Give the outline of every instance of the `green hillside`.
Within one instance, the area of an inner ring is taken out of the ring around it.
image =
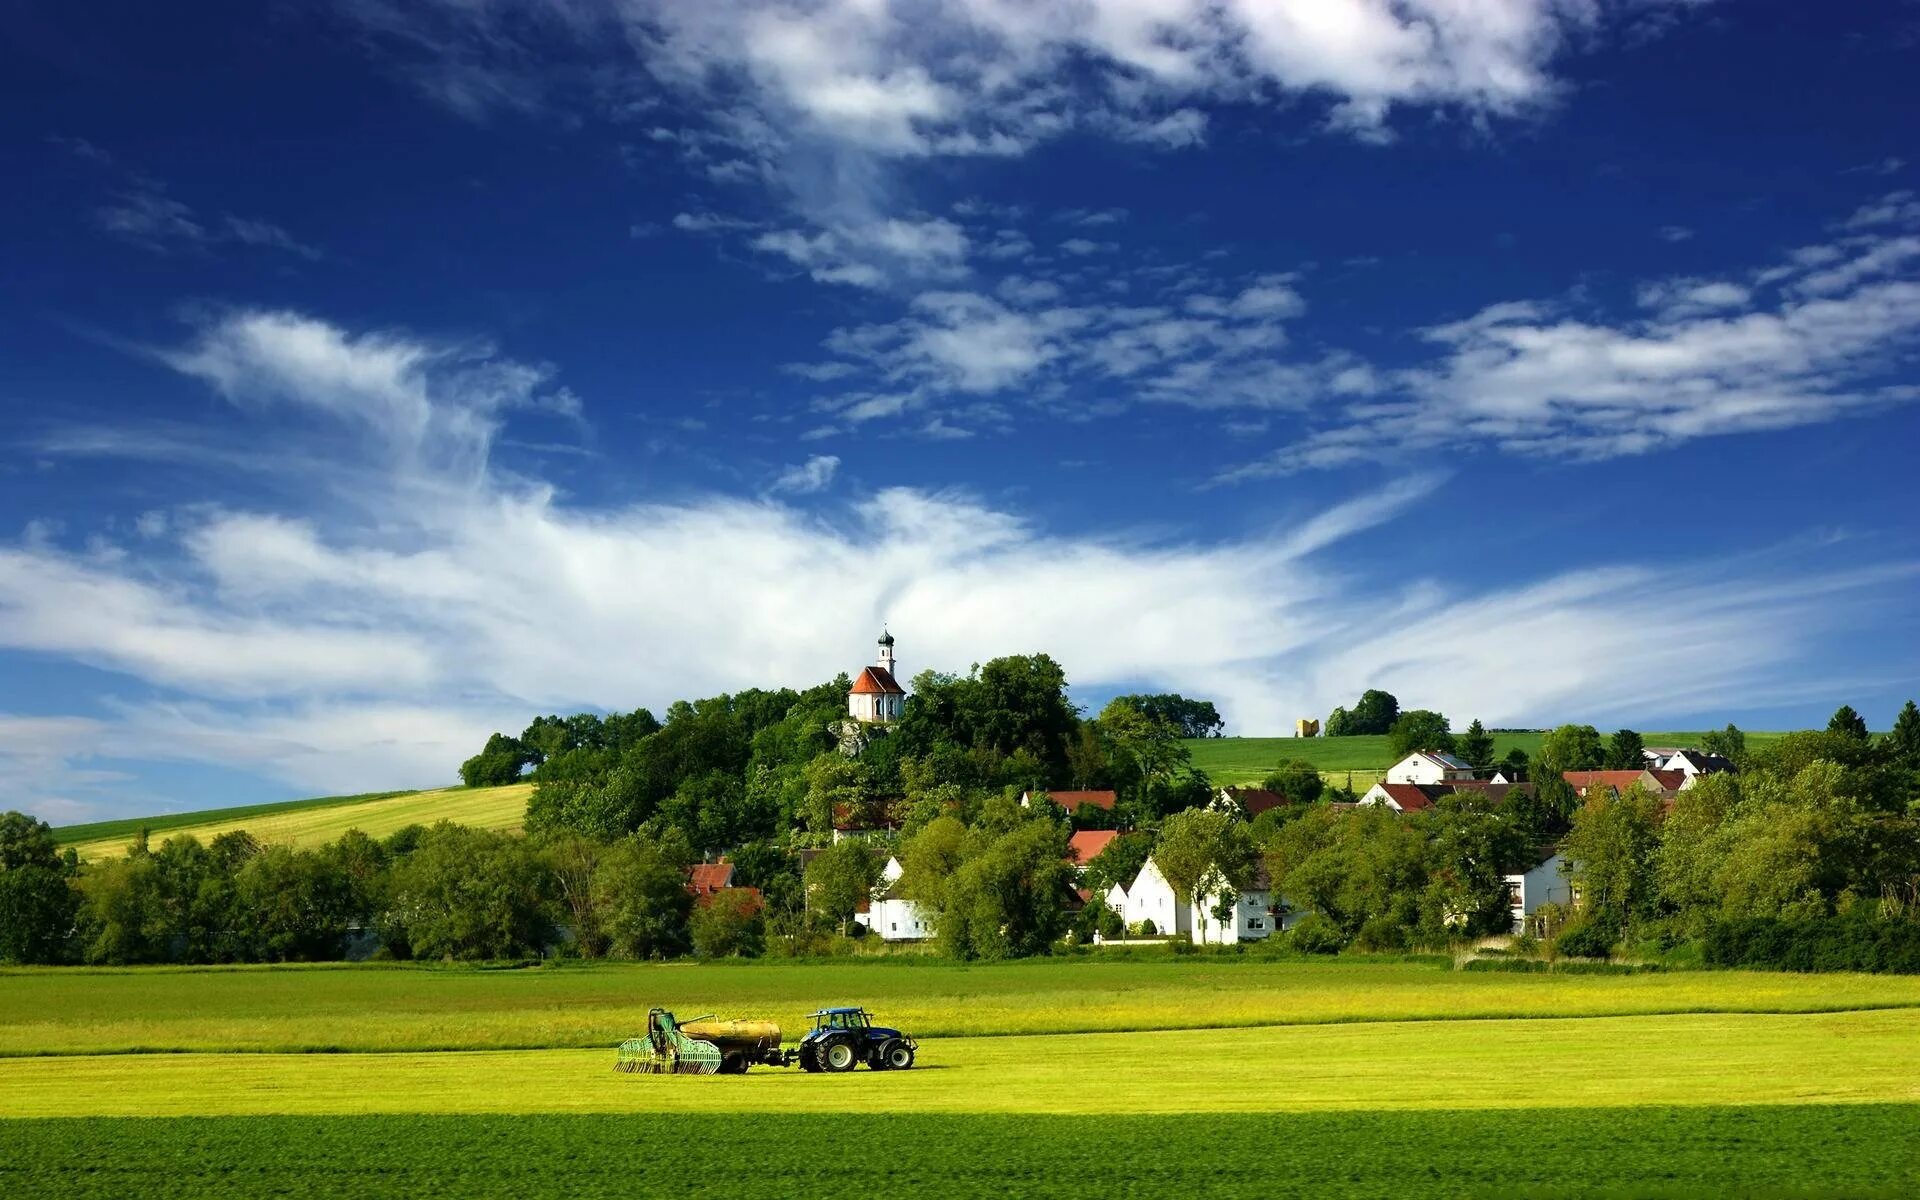
[[[1347,772],[1352,772],[1356,786],[1370,786],[1392,762],[1386,735],[1327,738],[1257,737],[1195,739],[1184,742],[1192,753],[1192,764],[1220,785],[1259,782],[1282,760],[1297,758],[1313,763],[1332,782],[1344,783]],[[1495,756],[1503,756],[1516,746],[1530,754],[1538,752],[1543,732],[1495,733]],[[1641,734],[1648,746],[1695,746],[1705,735],[1700,731],[1660,731]],[[1765,744],[1780,733],[1746,733],[1749,748]]]
[[[442,819],[479,828],[511,830],[521,828],[531,784],[485,788],[457,788],[326,798],[67,827],[54,832],[62,844],[73,845],[84,860],[120,855],[142,827],[147,829],[156,844],[166,836],[189,834],[204,841],[233,830],[245,830],[262,842],[312,846],[332,841],[351,828],[374,837],[384,836],[412,824],[431,824]]]

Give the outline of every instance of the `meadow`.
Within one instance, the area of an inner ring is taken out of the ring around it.
[[[1920,978],[1718,972],[1542,975],[1455,971],[1443,960],[1298,960],[1146,954],[967,966],[930,958],[710,964],[598,964],[512,970],[407,966],[4,971],[0,978],[0,1190],[11,1196],[454,1195],[1104,1195],[1910,1195],[1920,1187]],[[647,1006],[777,1018],[796,1036],[806,1010],[829,1002],[862,1003],[923,1040],[914,1071],[829,1077],[765,1068],[743,1077],[649,1077],[614,1073],[614,1043],[640,1030]]]
[[[1356,791],[1373,784],[1394,761],[1385,734],[1334,738],[1238,737],[1187,740],[1183,743],[1190,751],[1192,764],[1220,785],[1256,783],[1272,772],[1280,762],[1296,758],[1313,764],[1330,783],[1344,784],[1350,771]],[[1536,731],[1493,734],[1496,758],[1517,747],[1531,755],[1537,753],[1544,733]],[[1660,731],[1641,734],[1648,746],[1698,746],[1705,733],[1698,731]],[[1748,748],[1757,748],[1781,734],[1746,733]]]
[[[192,835],[204,843],[223,833],[244,829],[261,842],[313,847],[335,840],[351,828],[381,838],[409,825],[447,820],[483,829],[518,830],[522,826],[531,783],[488,788],[450,788],[427,791],[379,793],[355,797],[335,797],[71,827],[54,831],[61,844],[72,845],[84,861],[121,855],[143,826],[156,846],[168,836]]]

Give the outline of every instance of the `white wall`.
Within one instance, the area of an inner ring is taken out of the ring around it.
[[[1201,931],[1199,940],[1207,944],[1230,944],[1262,940],[1273,933],[1278,922],[1269,912],[1272,902],[1271,892],[1264,890],[1251,890],[1240,893],[1231,919],[1224,923],[1214,917],[1212,910],[1218,898],[1215,894],[1199,895],[1190,907],[1189,919],[1190,929]]]
[[[932,922],[912,900],[890,898],[874,902],[868,915],[870,928],[885,941],[919,940],[933,936]]]
[[[1170,885],[1150,857],[1128,892],[1123,919],[1130,929],[1141,921],[1152,920],[1158,934],[1178,934],[1191,932],[1189,905],[1180,905]]]
[[[1440,765],[1417,753],[1408,756],[1388,769],[1383,778],[1386,783],[1438,784],[1444,780],[1446,774]]]
[[[1524,932],[1525,919],[1546,903],[1566,905],[1572,902],[1572,887],[1568,866],[1562,856],[1557,853],[1524,874],[1507,875],[1505,878],[1514,901],[1512,907],[1513,933]]]

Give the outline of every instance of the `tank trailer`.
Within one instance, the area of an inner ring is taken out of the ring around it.
[[[709,1014],[683,1023],[661,1007],[649,1009],[647,1035],[622,1042],[615,1070],[627,1073],[664,1074],[742,1074],[754,1065],[786,1067],[796,1065],[809,1072],[844,1073],[864,1063],[872,1070],[904,1070],[913,1067],[918,1042],[896,1029],[876,1025],[868,1011],[854,1006],[821,1009],[809,1015],[813,1026],[794,1049],[784,1048],[778,1024],[762,1020],[721,1020]]]

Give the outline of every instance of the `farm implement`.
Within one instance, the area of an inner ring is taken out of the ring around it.
[[[810,1015],[812,1027],[795,1049],[783,1048],[780,1028],[775,1022],[758,1020],[720,1020],[711,1015],[680,1023],[671,1012],[658,1008],[649,1009],[647,1034],[621,1043],[615,1070],[625,1073],[710,1075],[745,1073],[751,1065],[798,1066],[809,1072],[845,1073],[864,1063],[874,1070],[904,1070],[913,1067],[918,1043],[898,1030],[875,1025],[865,1009],[844,1007],[822,1009]]]

